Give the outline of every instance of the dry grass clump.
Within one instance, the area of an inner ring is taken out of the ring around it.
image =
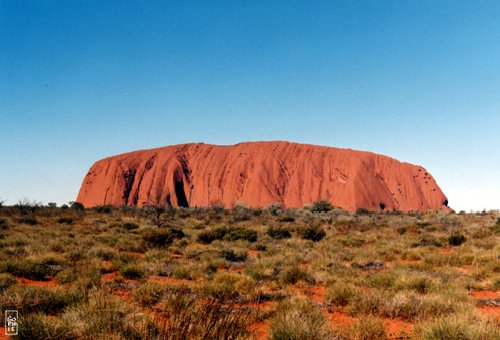
[[[497,319],[479,319],[469,314],[467,315],[457,315],[449,316],[432,320],[422,323],[416,327],[415,334],[415,338],[426,340],[454,340],[458,339],[469,340],[490,340],[500,339],[500,321]]]
[[[381,340],[388,339],[383,322],[379,319],[375,317],[371,316],[363,316],[353,325],[349,327],[346,333],[348,339],[359,340]]]
[[[308,339],[333,339],[333,333],[325,317],[322,312],[311,300],[305,299],[290,299],[282,302],[277,306],[275,315],[270,321],[270,331],[269,338],[275,340]]]
[[[161,318],[161,313],[157,318],[159,326],[156,331],[155,337],[157,339],[243,339],[248,337],[250,324],[255,321],[255,317],[250,310],[242,308],[231,302],[224,302],[216,298],[212,298],[206,299],[202,302],[185,287],[169,291],[163,300],[163,307],[159,310],[167,316],[167,318]]]
[[[329,286],[326,292],[326,301],[335,305],[340,306],[346,306],[352,303],[356,297],[361,295],[362,291],[356,286],[350,283],[342,282],[337,282]]]

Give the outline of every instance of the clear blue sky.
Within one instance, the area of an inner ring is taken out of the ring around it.
[[[82,179],[93,162],[106,156],[134,150],[188,142],[227,144],[256,140],[285,140],[373,151],[426,167],[435,177],[455,209],[500,208],[500,1],[198,1],[29,1],[1,0],[0,10],[0,198],[12,204],[25,197],[38,201],[63,203],[75,199]]]

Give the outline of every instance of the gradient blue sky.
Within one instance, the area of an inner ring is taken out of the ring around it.
[[[93,162],[106,156],[134,150],[188,142],[227,144],[257,140],[285,140],[373,151],[426,167],[435,177],[455,209],[500,208],[500,1],[224,1],[29,1],[1,0],[0,10],[0,198],[12,204],[25,197],[38,201],[63,203],[75,199],[82,179]]]

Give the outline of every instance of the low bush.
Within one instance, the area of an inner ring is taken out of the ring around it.
[[[36,217],[27,215],[29,216],[27,216],[19,217],[17,220],[18,223],[23,224],[30,225],[34,225],[38,224]]]
[[[318,200],[314,202],[313,202],[311,206],[311,211],[314,213],[321,213],[330,211],[334,208],[328,200]]]
[[[326,233],[321,226],[304,226],[299,228],[298,228],[297,232],[300,238],[313,241],[319,241],[325,237]]]
[[[246,240],[250,242],[256,242],[258,234],[255,230],[239,227],[218,227],[211,230],[203,231],[198,234],[198,241],[205,244],[209,244],[215,240],[224,240],[229,241],[242,240]]]
[[[223,239],[228,241],[245,240],[251,242],[256,242],[257,240],[257,233],[255,230],[244,228],[229,228],[228,232],[225,235]]]
[[[270,227],[267,231],[267,235],[275,239],[281,239],[290,238],[291,236],[291,234],[289,230],[285,228],[279,227]]]
[[[230,262],[242,262],[246,261],[248,256],[246,252],[246,251],[241,252],[237,252],[231,249],[224,249],[220,251],[220,256]]]
[[[423,237],[425,238],[421,238],[419,242],[413,244],[413,247],[423,246],[427,246],[442,247],[442,243],[435,239],[431,237]]]
[[[448,243],[453,246],[458,246],[464,243],[466,240],[465,236],[461,234],[452,234],[454,235],[450,235],[448,239]]]
[[[66,224],[70,225],[73,224],[74,221],[73,218],[67,217],[62,217],[57,220],[57,222],[60,224]]]
[[[109,205],[104,205],[102,206],[98,206],[94,208],[95,211],[99,213],[110,214],[112,211],[113,207]]]
[[[165,247],[173,243],[174,240],[183,238],[185,235],[183,231],[178,229],[168,228],[153,228],[145,230],[142,234],[142,238],[146,246],[150,248],[160,248]]]
[[[144,277],[145,273],[143,269],[135,265],[131,264],[127,265],[126,265],[120,269],[120,273],[124,278],[129,279],[139,279],[143,277]]]
[[[361,207],[356,209],[355,214],[359,216],[360,215],[369,215],[371,213],[370,210],[369,210],[365,208]]]
[[[287,223],[291,222],[295,222],[295,217],[291,216],[283,216],[278,218],[278,222],[283,222]]]
[[[134,230],[139,228],[139,226],[137,224],[128,222],[127,223],[123,223],[121,226],[123,229],[128,230]]]

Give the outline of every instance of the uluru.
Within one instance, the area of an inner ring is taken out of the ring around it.
[[[265,207],[271,204],[280,204],[286,207],[297,208],[321,199],[326,199],[333,205],[349,210],[357,209],[414,211],[431,210],[448,207],[448,200],[432,176],[423,167],[399,161],[386,156],[364,151],[278,141],[280,142],[249,142],[226,146],[197,143],[176,145],[121,154],[97,161],[90,169],[84,179],[76,200],[87,207],[106,205],[118,206],[122,205],[137,206],[164,204],[180,207],[209,206],[215,204],[221,204],[227,207],[240,203],[253,207]]]

